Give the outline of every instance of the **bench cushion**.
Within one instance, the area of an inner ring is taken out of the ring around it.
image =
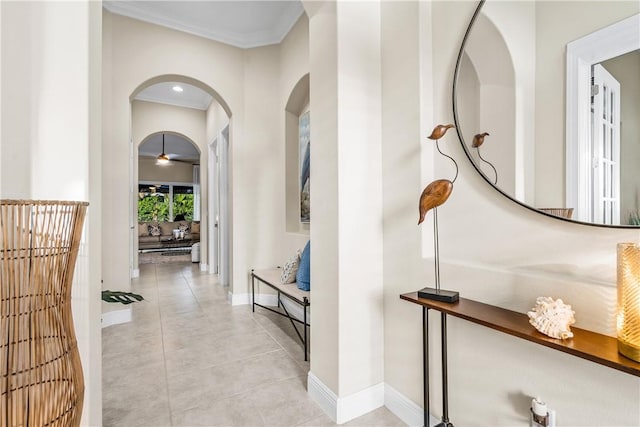
[[[281,269],[277,268],[276,269],[258,270],[253,271],[254,275],[259,278],[285,293],[301,301],[305,298],[310,302],[310,292],[298,289],[297,285],[295,282],[288,284],[281,284]]]

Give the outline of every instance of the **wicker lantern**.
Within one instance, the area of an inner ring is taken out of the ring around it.
[[[620,353],[627,357],[636,361],[640,361],[640,246],[634,243],[619,243],[617,249],[617,257],[618,265],[617,269],[618,293],[617,328],[618,348]]]
[[[82,370],[73,324],[71,305],[71,286],[87,203],[15,200],[0,200],[0,338],[0,368],[1,374],[0,426],[79,426],[82,413],[84,386]]]

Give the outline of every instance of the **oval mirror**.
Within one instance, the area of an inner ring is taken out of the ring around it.
[[[532,1],[484,0],[479,3],[463,41],[456,66],[453,90],[454,120],[465,152],[478,172],[501,193],[523,206],[570,221],[615,227],[640,227],[640,42],[640,1]]]

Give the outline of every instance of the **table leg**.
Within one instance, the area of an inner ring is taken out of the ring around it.
[[[429,427],[430,408],[429,403],[429,355],[428,332],[428,308],[424,307],[422,312],[423,316],[423,389],[424,427]]]
[[[441,347],[442,369],[442,381],[443,403],[443,410],[442,425],[446,427],[453,427],[453,424],[449,421],[448,406],[448,374],[447,351],[447,320],[446,313],[441,312]]]

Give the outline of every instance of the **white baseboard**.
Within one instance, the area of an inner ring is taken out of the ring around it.
[[[422,407],[421,407],[387,384],[385,384],[384,393],[384,400],[386,408],[409,426],[424,426],[424,416]],[[430,425],[436,425],[439,421],[431,415],[430,418]]]
[[[309,370],[307,384],[307,391],[312,400],[314,400],[327,415],[335,422],[337,422],[337,396]]]
[[[140,275],[140,269],[138,268],[131,270],[131,278],[138,278]]]
[[[310,396],[321,408],[324,412],[338,424],[342,424],[376,409],[384,406],[385,390],[384,383],[380,383],[345,397],[337,397],[334,392],[325,385],[313,374],[309,371],[307,389]]]
[[[131,308],[126,308],[121,310],[109,311],[102,314],[101,319],[101,327],[103,328],[114,325],[131,322],[132,318]]]
[[[229,292],[228,296],[228,300],[231,305],[245,305],[252,304],[252,295],[249,293],[243,294],[233,293]],[[255,294],[256,302],[266,306],[277,306],[277,295],[271,294]]]
[[[204,272],[208,272],[208,265],[204,263],[200,263],[200,271]]]

